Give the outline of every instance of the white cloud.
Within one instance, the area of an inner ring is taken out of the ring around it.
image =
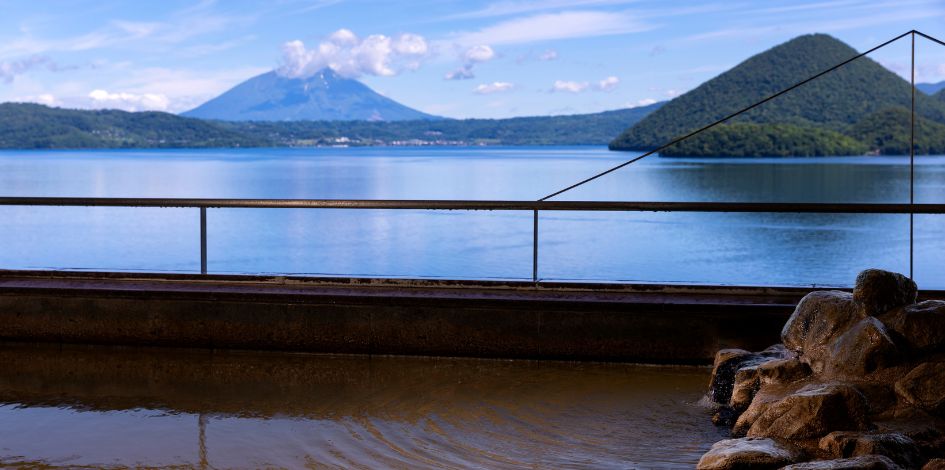
[[[463,80],[475,78],[475,75],[472,69],[472,65],[465,65],[457,69],[449,72],[444,76],[444,80]]]
[[[486,62],[494,58],[495,54],[494,50],[488,45],[478,45],[467,49],[464,54],[464,58],[467,64]]]
[[[474,93],[479,94],[492,94],[496,93],[509,91],[514,88],[514,84],[507,82],[494,82],[487,84],[480,84],[474,89]]]
[[[589,86],[589,82],[582,82],[570,81],[556,80],[553,85],[552,92],[560,92],[579,93],[587,90]]]
[[[539,56],[539,60],[544,61],[550,61],[558,59],[558,52],[553,49],[548,49]]]
[[[425,39],[419,35],[406,33],[393,38],[383,35],[370,35],[362,39],[350,30],[340,29],[330,35],[311,50],[300,40],[289,41],[283,45],[282,65],[276,70],[283,76],[294,78],[307,78],[327,67],[345,77],[356,78],[362,75],[389,76],[396,75],[401,69],[416,69],[421,61],[429,52],[429,47]]]
[[[620,81],[618,77],[614,76],[610,76],[598,82],[597,86],[597,90],[602,91],[608,92],[614,90],[618,86]]]
[[[166,111],[170,105],[170,101],[166,95],[149,93],[145,94],[137,94],[124,92],[116,93],[111,93],[105,90],[98,89],[91,92],[88,96],[92,103],[92,107],[134,111],[151,110]]]
[[[519,44],[540,41],[625,34],[650,30],[651,26],[643,24],[629,14],[624,12],[579,11],[541,14],[523,18],[504,21],[477,31],[457,34],[452,38],[452,42],[462,45],[490,44],[494,45],[511,44]]]
[[[638,101],[634,103],[628,103],[627,106],[629,108],[634,108],[639,107],[646,106],[657,103],[657,100],[656,100],[652,98],[646,98]]]
[[[49,106],[56,106],[60,104],[60,103],[53,94],[42,94],[36,97],[36,102]]]

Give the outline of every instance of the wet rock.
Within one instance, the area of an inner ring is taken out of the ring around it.
[[[815,291],[805,296],[798,304],[782,331],[782,341],[787,348],[798,353],[802,361],[809,365],[813,372],[819,374],[824,370],[825,364],[830,358],[832,342],[864,317],[858,311],[851,294],[840,291]]]
[[[895,384],[895,392],[906,402],[940,416],[945,415],[945,363],[937,363],[927,362],[917,366]]]
[[[863,377],[881,368],[886,368],[897,364],[901,357],[899,349],[887,331],[882,322],[873,317],[866,317],[853,325],[835,340],[829,349],[831,354],[824,362],[823,375],[830,378],[856,378]]]
[[[867,455],[853,458],[815,461],[791,465],[783,467],[782,470],[888,470],[896,470],[902,468],[885,456],[873,455]]]
[[[776,469],[797,461],[802,457],[801,452],[793,445],[766,438],[742,438],[719,441],[701,458],[696,468],[700,470],[767,469]]]
[[[902,274],[876,269],[868,269],[859,273],[856,279],[853,294],[853,299],[864,314],[873,316],[880,315],[894,308],[915,303],[917,296],[917,286],[912,280]]]
[[[945,470],[945,459],[937,458],[929,461],[922,467],[922,470]]]
[[[899,465],[908,468],[915,468],[919,466],[921,458],[920,450],[912,439],[900,433],[891,433],[869,434],[846,432],[832,432],[819,441],[819,448],[834,458],[846,458],[870,455],[881,455],[889,458]]]
[[[730,406],[737,411],[744,411],[750,404],[760,387],[759,366],[756,365],[742,368],[736,373],[730,402]]]
[[[731,427],[737,419],[739,414],[733,409],[727,406],[723,406],[718,408],[711,418],[714,425],[719,426]]]
[[[809,366],[796,357],[773,360],[758,366],[758,375],[762,384],[784,384],[794,382],[808,377],[811,373]]]
[[[893,410],[888,410],[875,421],[877,432],[884,433],[901,433],[914,441],[924,456],[945,456],[945,421],[919,409],[908,406],[904,406]]]
[[[867,430],[869,426],[867,417],[868,407],[865,397],[854,387],[847,384],[836,383],[832,384],[812,384],[805,387],[775,403],[769,404],[751,425],[746,434],[750,437],[777,437],[787,439],[800,439],[821,437],[832,431],[843,430],[860,431]]]
[[[710,386],[710,399],[719,404],[728,405],[731,400],[736,380],[736,376],[740,370],[757,366],[770,361],[787,357],[791,353],[781,345],[777,345],[758,353],[753,353],[738,349],[727,349],[721,350],[716,354]]]
[[[910,346],[913,352],[920,356],[945,351],[945,301],[938,301],[932,300],[902,307],[888,312],[880,317],[884,324],[906,343]]]
[[[732,436],[737,437],[743,437],[747,435],[748,431],[757,419],[761,417],[768,408],[804,386],[804,382],[799,382],[790,384],[777,384],[763,385],[756,394],[749,407],[742,413],[738,417],[735,424],[732,429]]]
[[[716,353],[710,384],[710,398],[715,402],[721,404],[727,404],[730,400],[734,383],[735,375],[741,366],[756,355],[748,351],[740,349],[723,349]]]

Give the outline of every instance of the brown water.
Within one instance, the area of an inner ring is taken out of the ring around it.
[[[0,345],[0,467],[57,468],[95,467],[314,468],[692,468],[704,451],[725,434],[710,424],[707,410],[698,404],[709,377],[706,368],[518,361],[332,356],[107,348]]]

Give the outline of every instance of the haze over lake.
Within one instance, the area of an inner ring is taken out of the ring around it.
[[[0,153],[0,193],[9,196],[144,197],[344,199],[537,199],[632,157],[634,153],[613,153],[597,147],[387,148],[95,151],[9,151]],[[908,215],[645,213],[541,213],[539,276],[543,279],[798,285],[846,285],[867,266],[908,273]],[[358,210],[212,209],[208,210],[209,270],[214,273],[266,273],[367,276],[528,279],[531,275],[532,218],[529,212],[403,211]],[[754,159],[670,159],[653,156],[557,198],[572,200],[768,202],[909,202],[908,157],[849,157]],[[71,269],[194,272],[200,269],[197,209],[1,207],[5,229],[0,234],[0,269]],[[921,288],[945,288],[945,216],[915,216],[916,279]],[[945,203],[945,156],[916,158],[916,203]]]

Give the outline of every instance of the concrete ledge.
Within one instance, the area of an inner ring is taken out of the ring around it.
[[[302,352],[617,361],[656,363],[698,364],[710,362],[716,350],[729,346],[757,350],[779,341],[780,330],[796,302],[811,289],[595,284],[447,281],[91,273],[0,271],[0,341],[9,341],[294,351]]]

